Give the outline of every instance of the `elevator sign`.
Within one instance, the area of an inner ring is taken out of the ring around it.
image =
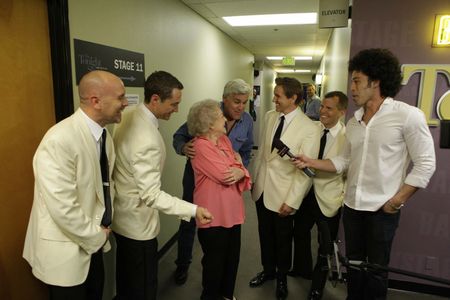
[[[326,28],[347,27],[348,25],[348,14],[349,16],[348,7],[348,0],[320,0],[319,5],[319,28]]]
[[[121,78],[125,86],[134,87],[143,87],[145,80],[145,73],[144,54],[94,43],[75,39],[74,41],[76,77],[77,85],[83,75],[90,71],[97,70],[104,70],[112,73]]]

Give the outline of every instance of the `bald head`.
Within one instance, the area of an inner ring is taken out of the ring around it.
[[[123,86],[122,80],[115,75],[111,73],[106,71],[96,70],[97,71],[92,71],[86,74],[81,78],[78,89],[79,91],[80,100],[83,104],[87,104],[89,98],[94,97],[101,97],[107,90],[115,85],[119,85]]]
[[[128,105],[127,99],[125,97],[125,89],[122,80],[115,75],[109,72],[96,70],[85,74],[81,79],[79,84],[80,108],[92,119],[103,127],[107,124],[120,122],[122,110]]]

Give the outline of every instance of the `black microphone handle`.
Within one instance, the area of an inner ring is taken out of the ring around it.
[[[309,177],[314,177],[316,175],[314,171],[307,167],[306,167],[302,169],[305,174]],[[296,159],[295,155],[294,155],[289,151],[287,151],[286,154],[287,155],[291,158],[294,159]]]

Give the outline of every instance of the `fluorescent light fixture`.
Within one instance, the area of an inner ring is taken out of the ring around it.
[[[279,70],[274,70],[278,73],[311,73],[311,70],[293,69],[277,69]]]
[[[312,60],[312,56],[294,56],[295,60]],[[283,58],[283,56],[267,56],[266,58],[269,60],[282,60]]]
[[[235,27],[244,26],[256,26],[279,25],[292,25],[317,24],[317,13],[291,13],[289,14],[273,14],[257,15],[235,16],[227,16],[223,18],[228,24]]]
[[[450,15],[436,15],[432,46],[435,47],[450,47]]]

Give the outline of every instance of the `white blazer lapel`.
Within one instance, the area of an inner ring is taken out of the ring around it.
[[[273,135],[274,129],[275,131],[274,127],[278,118],[279,113],[278,113],[274,111],[272,115],[268,118],[266,134],[265,139],[265,148],[266,158],[267,160],[271,159],[277,155],[277,151],[271,151]]]
[[[78,110],[74,115],[77,125],[79,129],[81,140],[86,146],[85,148],[88,149],[86,156],[88,156],[94,170],[96,179],[95,183],[95,187],[97,196],[97,200],[104,205],[103,198],[103,190],[102,183],[100,166],[99,157],[97,152],[97,148],[91,132],[86,122],[83,118],[84,118]]]

